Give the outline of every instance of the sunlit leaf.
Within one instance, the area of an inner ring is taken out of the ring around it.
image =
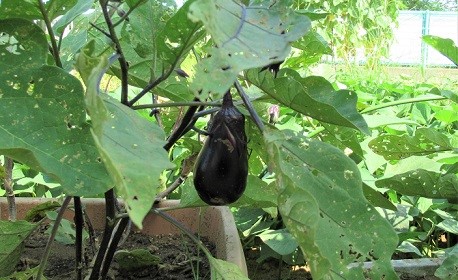
[[[374,261],[374,268],[371,272],[371,279],[381,279],[382,275],[390,279],[397,279],[390,263],[390,258],[397,245],[397,236],[388,222],[378,214],[374,207],[365,198],[361,189],[362,184],[358,169],[352,160],[347,157],[338,149],[330,145],[319,141],[309,140],[290,133],[269,130],[264,134],[271,158],[271,164],[277,176],[277,184],[280,195],[278,200],[279,210],[287,227],[299,244],[311,268],[313,277],[317,279],[331,279],[335,278],[360,279],[364,277],[362,267],[346,268],[351,262],[362,262],[369,259]]]
[[[397,135],[382,135],[369,142],[369,147],[375,152],[383,156],[386,160],[397,159],[401,159],[416,155],[417,156],[422,155],[426,155],[443,151],[449,151],[454,149],[447,136],[433,128],[418,128],[416,131],[414,136],[404,135],[399,136]]]
[[[190,6],[189,17],[195,21],[201,21],[213,40],[216,46],[209,50],[209,56],[198,63],[193,81],[191,85],[199,98],[206,99],[211,93],[216,98],[220,97],[233,83],[241,70],[264,66],[284,60],[290,51],[290,44],[307,32],[310,27],[310,21],[306,16],[300,15],[289,9],[284,5],[274,4],[269,7],[265,6],[245,6],[235,1],[214,0],[198,0]]]
[[[448,58],[456,65],[458,66],[458,47],[457,47],[452,39],[437,37],[439,36],[430,35],[426,35],[422,37],[422,40]]]
[[[48,46],[44,33],[39,27],[28,21],[16,19],[0,20],[0,42],[0,70],[0,110],[4,113],[0,114],[0,153],[7,155],[23,163],[36,170],[41,171],[51,176],[60,183],[67,194],[83,196],[101,194],[111,186],[111,181],[101,161],[90,132],[86,117],[83,89],[79,80],[59,68],[45,65],[48,51]]]
[[[252,70],[247,71],[246,75],[246,79],[283,104],[301,113],[321,121],[333,124],[357,129],[364,133],[369,132],[366,122],[356,109],[357,95],[353,92],[346,90],[335,91],[330,83],[322,77],[316,76],[311,76],[303,78],[295,71],[288,69],[283,73],[286,75],[275,78],[269,73]]]
[[[154,123],[150,122],[143,118],[133,110],[105,94],[99,94],[98,83],[102,74],[108,65],[108,61],[106,57],[95,58],[91,56],[91,48],[86,48],[84,53],[78,57],[78,69],[87,69],[92,67],[92,71],[87,78],[87,86],[86,103],[92,122],[91,130],[98,149],[113,181],[118,194],[123,198],[130,218],[137,227],[142,228],[142,220],[151,209],[159,183],[159,177],[162,171],[173,166],[169,161],[167,153],[163,148],[165,136],[163,131]],[[95,61],[99,63],[94,66]]]
[[[418,169],[396,175],[392,177],[381,179],[376,182],[376,186],[380,188],[389,188],[406,195],[412,195],[430,198],[450,198],[455,199],[458,195],[458,180],[456,174],[449,174],[443,175],[439,173],[422,169]]]

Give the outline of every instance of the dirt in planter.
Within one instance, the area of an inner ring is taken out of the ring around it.
[[[127,279],[131,280],[140,279],[144,280],[148,279],[167,280],[178,279],[182,280],[195,279],[194,275],[197,269],[197,264],[199,264],[199,279],[210,279],[210,266],[203,252],[198,252],[195,243],[185,236],[177,235],[148,236],[139,233],[131,233],[125,242],[121,245],[119,249],[129,250],[138,249],[147,249],[151,254],[160,258],[160,262],[156,265],[149,266],[142,269],[136,269],[132,271],[123,271],[119,266],[118,261],[113,261],[108,277],[110,279]],[[75,279],[74,266],[75,268],[75,250],[73,245],[65,245],[57,242],[53,242],[51,253],[45,272],[45,276],[50,280],[71,280]],[[45,227],[41,227],[41,229],[32,234],[26,242],[25,250],[22,255],[21,260],[17,267],[18,271],[38,265],[45,247],[49,235],[44,234]],[[202,241],[214,256],[215,254],[215,246],[202,237]]]

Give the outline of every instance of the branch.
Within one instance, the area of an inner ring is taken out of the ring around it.
[[[49,237],[38,269],[37,276],[36,280],[41,280],[41,276],[42,277],[51,251],[51,247],[52,243],[54,240],[61,221],[63,217],[63,215],[68,205],[72,198],[71,196],[66,196],[59,211],[51,231],[51,233]]]
[[[43,17],[44,22],[45,22],[48,33],[50,38],[52,50],[52,54],[56,64],[58,67],[62,68],[62,65],[59,54],[59,48],[52,28],[51,21],[49,17],[43,2],[42,0],[38,0],[38,6],[41,13]]]
[[[116,51],[119,56],[118,60],[120,64],[121,72],[121,103],[125,105],[129,105],[128,98],[128,65],[123,53],[122,49],[113,24],[107,8],[108,0],[99,0],[104,17],[106,23],[109,31],[110,37],[113,42],[115,46]]]
[[[193,101],[189,102],[175,102],[159,103],[149,104],[137,105],[130,107],[135,110],[144,109],[155,108],[168,107],[172,107],[193,106],[221,106],[221,102],[208,102]]]
[[[4,164],[5,176],[3,182],[4,180],[4,188],[6,192],[8,204],[8,217],[10,221],[16,221],[16,216],[17,212],[16,208],[15,197],[12,185],[12,172],[13,166],[14,164],[12,159],[8,157],[4,156],[4,160],[5,160]]]
[[[262,121],[253,106],[249,98],[244,91],[238,80],[236,80],[235,85],[235,86],[245,105],[255,123],[258,127],[261,132],[265,131],[264,130],[264,125]]]
[[[147,2],[144,0],[140,0],[137,2],[123,15],[122,16],[117,22],[113,24],[114,27],[118,26],[121,23],[128,18],[128,17],[137,7],[141,5],[141,4]]]

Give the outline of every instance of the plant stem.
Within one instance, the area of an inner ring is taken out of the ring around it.
[[[74,218],[75,228],[75,251],[76,259],[75,263],[76,277],[77,280],[82,280],[82,273],[83,265],[82,258],[83,244],[82,235],[84,223],[83,214],[81,203],[81,200],[79,196],[74,196],[74,206],[75,214]]]
[[[384,108],[405,104],[420,102],[430,101],[439,100],[444,100],[448,98],[440,96],[428,95],[430,96],[424,96],[418,97],[399,100],[384,103],[369,107],[365,109],[360,112],[362,114],[378,110]]]
[[[140,0],[136,2],[116,23],[113,24],[114,28],[115,27],[117,26],[125,20],[127,19],[130,14],[131,13],[141,4],[147,2],[144,0]]]
[[[108,0],[99,0],[104,17],[106,23],[109,31],[110,37],[114,44],[117,54],[119,55],[118,60],[120,64],[121,74],[121,103],[128,106],[128,65],[123,53],[122,49],[109,13],[107,7]]]
[[[193,120],[194,113],[198,110],[198,106],[190,106],[185,114],[182,119],[178,128],[172,132],[163,148],[167,151],[171,150],[170,149],[177,140],[186,132],[189,125],[193,126],[196,121],[197,120]],[[199,102],[199,98],[194,98],[193,102]]]
[[[221,102],[206,102],[193,101],[189,102],[175,102],[159,103],[149,104],[137,105],[130,107],[135,110],[142,109],[156,108],[167,107],[172,107],[193,106],[221,106]]]
[[[8,219],[11,221],[16,221],[17,211],[16,207],[14,191],[12,185],[12,171],[14,163],[12,159],[6,156],[4,156],[4,161],[5,159],[4,165],[5,175],[4,180],[4,184],[3,184],[6,192],[8,205]]]
[[[100,270],[108,248],[111,238],[114,227],[114,221],[116,217],[115,202],[116,198],[115,198],[113,189],[109,189],[105,194],[105,199],[106,203],[105,207],[106,213],[106,218],[104,230],[103,237],[96,256],[90,275],[89,280],[98,280],[99,278]]]
[[[129,219],[128,217],[126,218],[122,218],[119,222],[115,232],[111,240],[103,262],[103,265],[101,271],[100,278],[102,279],[106,279],[108,272],[110,266],[120,240],[126,227],[129,223]]]
[[[37,274],[37,280],[41,280],[41,278],[44,272],[46,265],[48,259],[51,251],[51,247],[52,243],[54,240],[61,221],[63,217],[63,215],[68,205],[72,198],[71,196],[66,196],[59,211],[55,221],[46,245],[42,258],[40,262]]]
[[[59,50],[57,42],[52,28],[51,21],[49,17],[43,2],[42,0],[38,0],[38,7],[42,15],[50,38],[52,51],[52,54],[56,64],[58,67],[62,68],[62,65],[59,54]]]
[[[255,123],[258,127],[261,132],[265,131],[264,130],[264,125],[262,121],[253,106],[248,96],[247,96],[239,82],[236,79],[235,86],[245,105]]]

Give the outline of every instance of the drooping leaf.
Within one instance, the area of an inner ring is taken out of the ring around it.
[[[8,276],[4,277],[0,277],[0,280],[31,280],[36,279],[38,272],[39,266],[35,266],[34,268],[30,268],[23,271],[15,272],[12,274]],[[46,280],[47,278],[42,275],[41,279]]]
[[[98,84],[102,73],[108,65],[108,61],[106,57],[93,58],[90,48],[85,48],[83,53],[78,57],[78,69],[87,69],[90,65],[92,69],[91,73],[87,78],[86,104],[92,123],[91,131],[97,147],[113,181],[118,194],[123,198],[130,218],[137,227],[142,228],[142,220],[151,209],[159,183],[159,177],[162,171],[173,166],[169,161],[167,153],[163,148],[165,136],[163,131],[154,123],[148,121],[131,109],[105,94],[99,94]],[[94,62],[99,63],[94,66]]]
[[[37,1],[29,0],[2,0],[0,3],[0,19],[15,18],[20,18],[29,20],[33,20],[42,19],[42,15],[39,10],[37,5]]]
[[[45,66],[48,46],[44,33],[39,27],[28,21],[16,19],[0,20],[0,34],[2,34],[0,45],[0,67],[0,110],[4,113],[0,114],[0,153],[7,155],[23,163],[36,170],[41,171],[51,176],[59,182],[67,194],[84,196],[100,194],[110,188],[111,182],[104,166],[101,162],[86,120],[83,89],[79,80],[57,67]]]
[[[298,67],[306,67],[319,61],[324,54],[332,55],[332,50],[324,39],[321,35],[314,31],[311,31],[297,41],[291,44],[293,47],[301,50],[299,55],[288,58],[285,64],[291,67],[293,66]]]
[[[264,6],[245,6],[235,1],[214,0],[198,0],[190,6],[189,17],[195,21],[201,21],[208,33],[212,36],[215,46],[207,52],[211,55],[199,62],[196,67],[196,72],[191,86],[198,97],[205,99],[211,94],[218,99],[231,86],[240,72],[246,69],[261,67],[284,60],[290,51],[290,43],[296,40],[306,33],[310,27],[310,21],[306,16],[300,15],[291,10],[284,5],[274,4],[270,7]]]
[[[362,267],[347,268],[348,263],[357,262],[361,263],[367,259],[373,260],[375,265],[371,272],[371,279],[381,279],[383,274],[388,279],[398,279],[390,263],[390,258],[397,245],[397,236],[387,221],[380,216],[372,205],[368,203],[363,194],[361,178],[355,163],[334,146],[318,141],[310,141],[289,133],[267,130],[265,136],[271,158],[271,164],[277,176],[277,184],[280,195],[278,201],[279,209],[288,229],[298,242],[311,268],[313,279],[320,279],[364,279]]]
[[[70,23],[78,16],[90,9],[92,7],[93,3],[92,1],[83,0],[79,0],[69,9],[64,9],[65,13],[62,17],[61,16],[53,26],[53,28],[56,32],[57,34],[61,34],[63,33],[66,26]],[[56,2],[66,2],[64,1],[53,1]]]
[[[441,222],[437,224],[437,228],[438,227],[448,232],[458,235],[458,221],[454,219],[452,219],[448,218],[450,219],[446,219]]]
[[[10,221],[0,221],[0,240],[3,240],[0,243],[0,277],[7,276],[14,272],[24,247],[24,241],[38,225],[24,221],[18,221],[14,222]]]
[[[247,81],[252,83],[283,104],[298,112],[324,122],[356,129],[368,135],[369,131],[366,122],[356,109],[357,95],[351,91],[345,90],[335,91],[330,83],[322,77],[316,76],[311,76],[303,78],[296,72],[288,68],[284,76],[275,78],[269,73],[252,70],[247,71],[246,76]]]
[[[211,269],[211,279],[214,280],[250,280],[243,273],[237,265],[233,263],[212,257],[210,254],[206,254],[209,261]]]
[[[396,208],[393,203],[379,192],[370,187],[365,184],[363,184],[363,192],[365,197],[372,205],[376,207],[380,207],[394,211],[396,211]]]
[[[387,178],[381,179],[375,182],[377,187],[382,188],[389,188],[405,195],[412,195],[430,198],[448,198],[455,199],[458,195],[458,180],[456,174],[447,174],[443,175],[439,173],[422,169],[416,169]]]
[[[281,255],[287,255],[292,253],[296,250],[299,245],[292,235],[285,229],[281,229],[277,230],[267,230],[257,235],[264,243],[277,253]]]
[[[457,47],[452,39],[437,37],[439,36],[430,35],[426,35],[422,37],[423,41],[432,47],[451,60],[454,64],[458,66],[458,47]]]
[[[432,128],[420,128],[416,131],[414,136],[404,135],[399,136],[387,134],[388,135],[382,135],[369,142],[369,146],[374,152],[383,156],[386,160],[401,159],[416,155],[417,156],[426,155],[443,151],[449,151],[454,149],[446,135]]]

